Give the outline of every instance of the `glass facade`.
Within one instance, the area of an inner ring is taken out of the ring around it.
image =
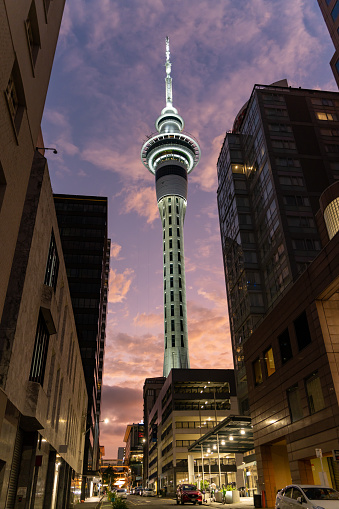
[[[283,293],[317,255],[321,248],[320,238],[316,226],[315,215],[319,208],[319,196],[337,177],[334,164],[337,154],[325,150],[328,133],[324,133],[324,120],[331,123],[330,131],[338,129],[339,103],[335,94],[297,89],[286,86],[266,86],[256,85],[250,99],[235,121],[233,131],[226,135],[217,163],[218,179],[218,206],[233,352],[240,408],[247,409],[247,385],[243,351],[243,345],[250,337],[257,324],[272,307]],[[283,362],[287,361],[291,354],[286,338],[282,338],[280,346]]]

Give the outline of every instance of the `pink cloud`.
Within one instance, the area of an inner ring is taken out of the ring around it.
[[[109,291],[109,303],[120,303],[124,301],[129,290],[134,276],[134,270],[126,268],[123,273],[119,273],[113,269],[110,270]]]

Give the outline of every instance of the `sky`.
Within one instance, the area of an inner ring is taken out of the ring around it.
[[[334,49],[316,0],[67,0],[65,9],[42,124],[45,146],[57,148],[58,155],[47,152],[53,190],[57,193],[107,196],[109,201],[108,229],[111,240],[109,303],[101,419],[108,418],[110,422],[101,428],[100,441],[105,447],[105,458],[117,458],[117,447],[122,446],[126,425],[142,421],[142,391],[145,378],[162,376],[163,354],[162,228],[155,195],[154,178],[141,163],[140,151],[146,136],[155,131],[154,123],[165,104],[165,36],[170,38],[173,86],[173,103],[185,121],[185,130],[199,140],[202,154],[200,162],[189,176],[188,203],[184,228],[189,350],[191,368],[233,368],[216,196],[217,190],[216,164],[225,133],[231,129],[235,115],[248,99],[255,84],[269,84],[284,78],[294,87],[337,90],[329,65]]]

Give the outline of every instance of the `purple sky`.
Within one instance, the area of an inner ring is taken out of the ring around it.
[[[235,115],[249,96],[255,83],[265,85],[286,77],[291,86],[337,90],[328,64],[334,50],[316,0],[67,0],[43,121],[45,146],[57,147],[58,155],[47,154],[53,189],[57,193],[103,195],[109,198],[109,235],[112,241],[108,326],[104,378],[102,419],[108,417],[111,421],[101,429],[101,444],[105,446],[106,457],[117,457],[117,446],[122,446],[126,424],[142,420],[142,388],[145,377],[162,376],[163,352],[162,231],[155,195],[154,178],[140,162],[140,149],[147,135],[155,131],[154,123],[165,103],[165,36],[170,36],[174,105],[185,120],[185,128],[199,140],[202,152],[201,162],[189,177],[188,205],[185,222],[185,249],[190,359],[192,368],[211,367],[232,368],[232,362],[216,199],[217,184],[216,163],[225,132],[231,128]]]

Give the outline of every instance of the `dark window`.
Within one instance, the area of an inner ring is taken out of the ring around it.
[[[261,365],[259,357],[253,364],[253,369],[254,373],[255,383],[257,385],[261,384],[263,382]]]
[[[171,316],[174,316],[174,306],[172,303],[171,308]]]
[[[177,224],[179,227],[180,223],[179,216],[177,216]]]
[[[172,229],[170,226],[169,231],[169,236],[172,236]]]
[[[173,224],[172,223],[172,218],[173,217],[169,216],[169,225]]]
[[[175,321],[173,320],[171,320],[171,330],[172,332],[175,331]]]
[[[298,385],[294,385],[287,390],[287,395],[290,412],[291,419],[291,423],[299,420],[303,418],[303,414],[300,395],[299,389]]]
[[[180,306],[180,315],[182,318],[183,314],[183,308],[181,304]]]
[[[175,335],[172,335],[172,347],[175,347]]]
[[[179,280],[179,288],[182,288],[182,282],[180,277]]]
[[[171,205],[169,205],[168,210],[169,214],[171,214]]]
[[[178,268],[178,274],[181,274],[181,266],[179,263]]]
[[[180,263],[181,260],[181,256],[179,251],[178,253],[178,260]]]
[[[30,381],[39,383],[39,384],[43,385],[49,341],[49,333],[43,317],[40,312],[39,316],[36,333],[34,349],[33,353],[30,373],[29,378]]]
[[[57,280],[59,267],[59,260],[53,231],[52,231],[47,262],[45,275],[44,284],[53,288],[56,289]]]
[[[9,112],[11,117],[12,123],[16,136],[18,135],[20,128],[25,108],[26,107],[22,81],[17,61],[15,61],[12,70],[5,92],[5,95]]]
[[[166,290],[166,280],[164,280],[164,290]]]
[[[170,239],[169,242],[169,248],[172,249],[172,239]]]
[[[180,239],[177,240],[177,246],[179,250],[180,248]]]
[[[170,294],[171,298],[171,302],[175,301],[174,300],[174,291],[171,291]]]
[[[181,333],[181,347],[184,347],[184,337]]]
[[[164,267],[164,277],[166,277],[166,267]]]
[[[331,14],[333,21],[336,21],[338,17],[339,13],[339,0],[337,0],[335,4],[333,9],[332,10]]]
[[[305,381],[306,390],[307,394],[310,413],[313,414],[323,409],[325,406],[321,384],[321,382],[317,372],[308,377]]]
[[[166,335],[167,332],[167,322],[165,322],[164,329]],[[166,345],[167,343],[167,337],[166,339]]]
[[[283,364],[293,357],[292,352],[290,340],[289,333],[288,329],[285,329],[278,337],[280,352],[282,364]]]
[[[170,287],[173,288],[173,278],[171,275],[170,280]]]
[[[306,347],[307,345],[311,343],[311,337],[307,319],[306,312],[304,311],[294,322],[294,326],[298,345],[299,351]]]
[[[182,293],[183,292],[179,291],[179,299],[181,303],[182,301]]]
[[[173,261],[173,252],[170,252],[170,261]]]
[[[177,228],[177,237],[180,237],[180,230],[181,229]]]
[[[183,323],[183,320],[180,320],[181,333],[182,332],[184,331]]]
[[[173,274],[173,264],[170,264],[170,274]]]
[[[164,304],[166,304],[166,292],[164,295]]]
[[[165,265],[166,262],[166,256],[164,252],[164,258],[163,259]]]
[[[36,11],[35,2],[33,1],[30,8],[29,12],[28,17],[25,22],[26,31],[29,48],[30,52],[32,66],[34,70],[34,68],[37,58],[40,47],[40,38],[38,20]]]
[[[165,349],[167,349],[167,338],[165,338]]]

